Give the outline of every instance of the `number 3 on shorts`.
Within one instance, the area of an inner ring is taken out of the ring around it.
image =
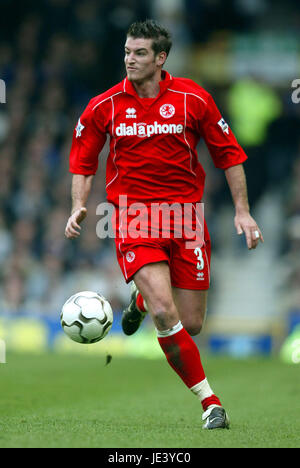
[[[197,264],[197,270],[203,270],[205,265],[204,266],[204,261],[201,248],[200,247],[196,247],[194,251],[194,253],[196,256],[198,261]]]

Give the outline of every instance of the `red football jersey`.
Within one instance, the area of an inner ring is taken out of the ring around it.
[[[232,132],[222,117],[210,94],[192,80],[172,77],[168,72],[163,71],[160,91],[156,98],[140,98],[131,83],[127,78],[109,90],[91,100],[79,120],[74,132],[70,158],[70,173],[87,175],[95,174],[98,168],[98,158],[108,134],[110,138],[110,152],[107,160],[106,175],[107,200],[118,206],[119,195],[126,195],[128,203],[139,202],[146,204],[154,202],[170,202],[187,203],[200,202],[203,196],[205,172],[198,160],[196,148],[200,138],[204,139],[216,167],[224,169],[244,162],[247,158]]]

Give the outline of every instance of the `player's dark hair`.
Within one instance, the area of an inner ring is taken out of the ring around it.
[[[172,42],[171,35],[168,30],[164,28],[155,21],[148,19],[147,20],[133,23],[129,28],[127,33],[127,37],[131,37],[136,39],[139,38],[152,39],[152,48],[155,55],[156,55],[163,51],[168,55],[172,46]]]

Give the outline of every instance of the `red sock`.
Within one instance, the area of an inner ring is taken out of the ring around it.
[[[136,301],[136,304],[138,308],[141,312],[146,312],[146,310],[144,304],[144,300],[141,294],[139,293],[138,293]]]
[[[199,351],[195,343],[186,330],[182,326],[180,321],[179,324],[169,331],[163,332],[158,332],[158,340],[161,347],[164,352],[169,363],[172,368],[180,377],[187,386],[190,389],[198,396],[202,404],[204,411],[211,405],[214,404],[221,406],[220,400],[213,393],[206,379],[205,373],[202,365]]]

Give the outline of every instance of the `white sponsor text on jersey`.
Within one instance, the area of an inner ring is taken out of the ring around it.
[[[116,136],[130,136],[147,137],[151,137],[152,135],[163,134],[178,134],[183,133],[184,128],[182,124],[159,124],[156,120],[153,124],[139,123],[135,123],[132,125],[128,125],[125,123],[121,123],[116,129]]]

